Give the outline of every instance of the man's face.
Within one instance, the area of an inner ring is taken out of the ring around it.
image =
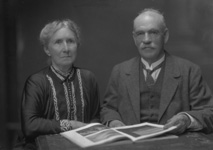
[[[167,42],[168,38],[168,30],[162,28],[162,21],[158,14],[154,13],[144,13],[146,14],[142,14],[135,19],[134,22],[134,27],[133,36],[135,43],[142,58],[143,58],[147,61],[152,63],[159,59],[163,54],[164,48],[164,44]]]
[[[51,37],[48,45],[46,49],[45,47],[45,53],[46,51],[47,55],[51,57],[51,60],[53,65],[58,67],[59,68],[67,66],[71,66],[75,60],[77,55],[77,44],[76,39],[74,33],[67,28],[61,28],[52,35],[54,36]]]

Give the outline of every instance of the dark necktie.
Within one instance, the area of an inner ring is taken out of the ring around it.
[[[155,83],[155,82],[152,76],[151,76],[153,72],[160,68],[161,68],[161,67],[163,63],[160,64],[153,69],[154,70],[146,69],[144,65],[144,69],[145,69],[147,73],[146,82],[147,86],[150,87],[154,85]]]
[[[146,82],[146,83],[148,87],[152,86],[156,83],[155,82],[152,76],[151,77],[152,73],[156,70],[152,69],[154,70],[146,69],[145,69],[147,73]]]

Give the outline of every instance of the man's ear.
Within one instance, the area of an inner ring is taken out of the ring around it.
[[[133,30],[132,35],[133,39],[136,46],[136,38]]]
[[[51,56],[51,55],[48,48],[46,47],[44,47],[44,49],[45,53],[49,56]]]
[[[165,29],[164,34],[164,44],[166,44],[169,38],[169,30],[167,29]]]

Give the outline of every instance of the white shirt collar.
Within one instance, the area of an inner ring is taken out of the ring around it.
[[[160,59],[153,63],[149,66],[148,62],[144,59],[141,57],[141,60],[144,65],[145,65],[146,69],[148,69],[152,70],[157,66],[162,63],[165,59],[165,55],[164,53],[163,57],[160,58]]]

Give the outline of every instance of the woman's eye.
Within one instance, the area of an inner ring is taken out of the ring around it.
[[[55,43],[57,44],[61,44],[62,42],[62,40],[56,40]]]
[[[69,39],[68,38],[67,43],[73,43],[75,41],[71,39]]]

